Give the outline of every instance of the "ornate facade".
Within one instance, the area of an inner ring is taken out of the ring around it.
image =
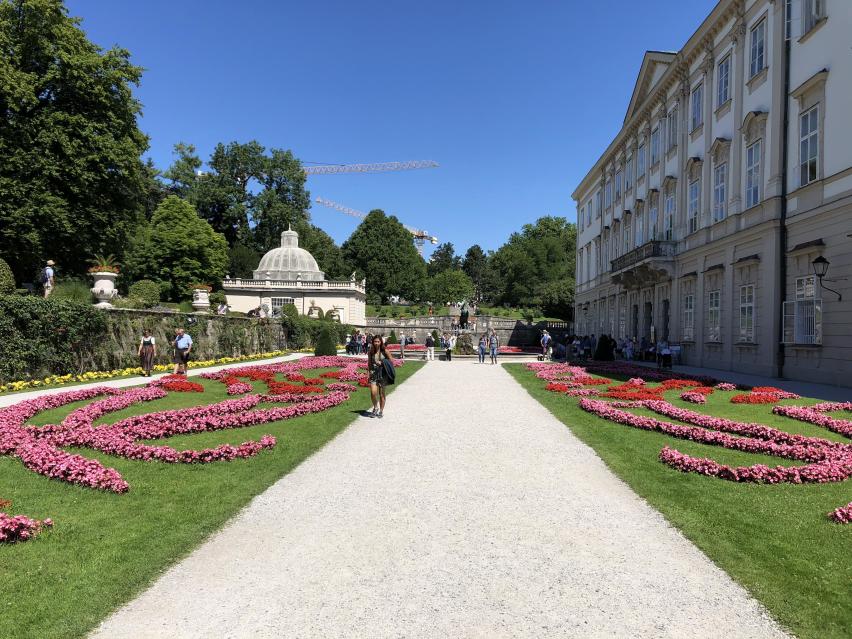
[[[849,52],[852,12],[848,0],[721,0],[679,52],[646,52],[621,130],[573,193],[578,213],[576,331],[669,341],[679,346],[683,364],[852,385],[852,287],[852,214],[852,57]],[[819,255],[830,261],[830,273],[820,282],[811,264]],[[844,294],[842,302],[822,285]]]

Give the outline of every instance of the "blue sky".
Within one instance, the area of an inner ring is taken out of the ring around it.
[[[506,2],[327,0],[323,2],[198,0],[66,0],[71,14],[80,17],[90,38],[104,48],[117,44],[130,50],[133,61],[146,69],[137,95],[145,107],[141,127],[151,138],[150,157],[163,169],[172,162],[172,146],[179,141],[194,143],[205,159],[217,142],[258,140],[267,147],[291,148],[300,159],[313,162],[350,163],[429,159],[440,162],[438,169],[366,175],[310,176],[310,192],[364,211],[379,207],[455,246],[459,253],[476,242],[486,249],[496,249],[513,231],[543,215],[577,216],[569,194],[619,129],[645,49],[678,50],[714,6],[715,0],[629,0]],[[314,204],[311,219],[342,243],[357,225],[357,220]]]

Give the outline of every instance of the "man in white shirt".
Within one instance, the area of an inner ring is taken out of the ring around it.
[[[52,260],[47,260],[45,268],[43,270],[41,278],[42,280],[44,298],[48,298],[54,288],[55,280],[55,274],[54,270],[55,262]]]

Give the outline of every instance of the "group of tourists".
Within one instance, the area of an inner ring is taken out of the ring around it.
[[[478,345],[478,360],[480,364],[485,364],[486,351],[490,356],[491,365],[497,364],[497,356],[500,343],[499,337],[494,329],[491,329],[490,333],[483,333],[480,337]]]
[[[612,361],[619,358],[629,361],[656,361],[658,368],[672,368],[672,347],[665,338],[655,342],[643,336],[639,341],[635,337],[615,339],[610,335],[605,334],[598,337],[592,334],[583,336],[577,335],[569,336],[567,341],[569,355],[576,359],[583,360]]]
[[[170,343],[172,350],[172,361],[174,365],[173,375],[186,375],[188,363],[193,344],[191,336],[182,328],[175,328],[175,338]],[[151,333],[150,329],[145,329],[139,343],[137,352],[144,377],[150,377],[153,369],[157,351],[156,339]]]
[[[347,336],[345,347],[347,354],[352,355],[359,355],[367,353],[367,347],[369,343],[368,336],[359,330],[358,330]]]

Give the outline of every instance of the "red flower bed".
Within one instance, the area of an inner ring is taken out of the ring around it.
[[[203,392],[204,388],[201,384],[187,380],[184,376],[178,375],[168,375],[156,380],[150,382],[150,386],[159,386],[169,391],[178,392]]]

